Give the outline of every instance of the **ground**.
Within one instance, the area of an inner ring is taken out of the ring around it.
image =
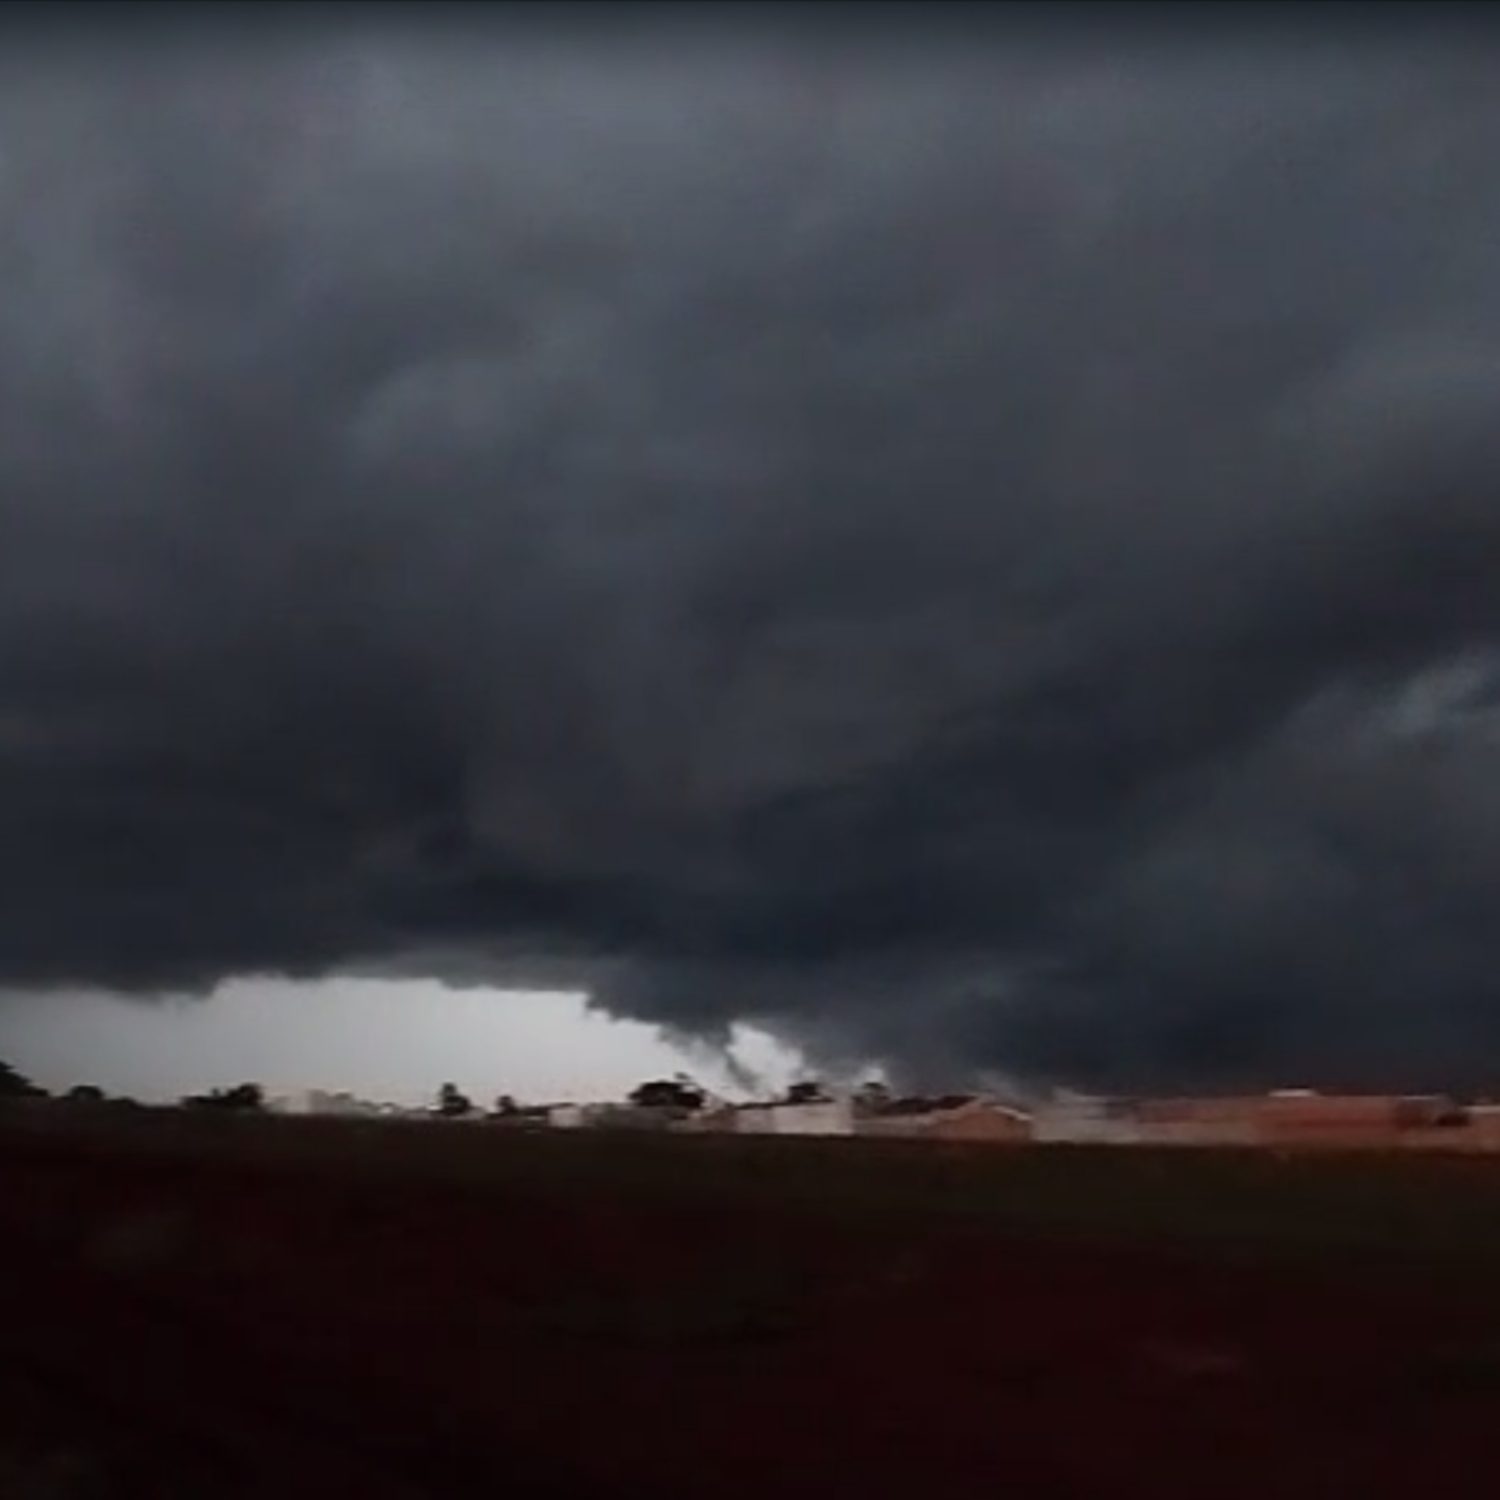
[[[464,1124],[367,1124],[100,1113],[27,1106],[0,1117],[0,1495],[66,1497],[510,1496],[867,1495],[1074,1497],[1441,1497],[1485,1493],[1500,1399],[1500,1291],[1490,1290],[1500,1239],[1500,1162],[1434,1158],[936,1146],[929,1143],[529,1135]]]

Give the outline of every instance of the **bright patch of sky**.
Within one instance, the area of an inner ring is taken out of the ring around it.
[[[406,1104],[429,1102],[442,1081],[452,1081],[478,1102],[488,1103],[504,1092],[528,1102],[619,1098],[644,1079],[687,1072],[701,1084],[733,1098],[745,1095],[732,1066],[714,1050],[672,1040],[651,1025],[615,1019],[592,1008],[582,993],[453,988],[431,981],[336,977],[314,982],[254,978],[224,982],[208,998],[134,1001],[96,993],[0,996],[0,1056],[51,1090],[85,1082],[147,1101],[170,1101],[186,1093],[255,1079],[275,1096],[313,1088],[349,1091],[370,1099]],[[767,1090],[780,1089],[800,1072],[800,1058],[763,1031],[737,1025],[729,1043],[733,1059]]]

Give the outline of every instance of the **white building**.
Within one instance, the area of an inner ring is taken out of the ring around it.
[[[309,1089],[304,1091],[278,1098],[272,1106],[277,1112],[290,1114],[332,1116],[351,1118],[370,1118],[381,1117],[393,1112],[391,1106],[361,1098],[349,1092]]]
[[[735,1133],[816,1136],[849,1135],[853,1133],[853,1108],[848,1098],[797,1103],[763,1103],[737,1106],[733,1112],[733,1129]]]

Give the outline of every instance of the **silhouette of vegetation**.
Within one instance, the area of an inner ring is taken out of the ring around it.
[[[245,1082],[226,1089],[216,1089],[205,1094],[191,1095],[184,1098],[182,1103],[185,1108],[231,1112],[258,1112],[264,1109],[264,1096],[262,1088],[258,1083]]]
[[[44,1097],[47,1092],[9,1064],[0,1059],[0,1099]]]
[[[452,1118],[464,1117],[473,1112],[473,1103],[453,1082],[446,1082],[441,1085],[438,1095],[437,1113],[443,1117]]]
[[[805,1080],[792,1083],[786,1093],[785,1102],[792,1105],[828,1102],[829,1096],[820,1081],[815,1080]]]
[[[639,1108],[673,1109],[693,1112],[701,1109],[706,1101],[704,1092],[688,1080],[679,1078],[651,1080],[638,1085],[629,1096],[629,1102]]]
[[[97,1105],[106,1102],[107,1097],[102,1089],[92,1084],[76,1084],[69,1088],[63,1097],[68,1103],[86,1105]]]

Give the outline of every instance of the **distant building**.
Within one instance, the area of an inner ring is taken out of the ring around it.
[[[692,1114],[666,1107],[640,1106],[627,1103],[608,1103],[588,1106],[583,1111],[582,1125],[592,1128],[612,1130],[647,1131],[663,1131],[680,1127],[685,1120],[692,1118]]]
[[[1137,1101],[1133,1107],[1137,1143],[1144,1145],[1216,1146],[1248,1146],[1258,1144],[1261,1132],[1261,1117],[1267,1096],[1179,1097]]]
[[[1035,1108],[1032,1123],[1032,1139],[1039,1143],[1062,1144],[1137,1144],[1139,1137],[1138,1121],[1128,1102],[1078,1094],[1060,1094]]]
[[[394,1106],[364,1099],[349,1092],[318,1089],[310,1089],[282,1096],[270,1102],[269,1108],[278,1113],[343,1117],[348,1118],[372,1118],[383,1117],[399,1111]]]
[[[1284,1091],[1267,1096],[1261,1103],[1258,1118],[1260,1143],[1273,1146],[1310,1145],[1346,1146],[1396,1144],[1404,1133],[1433,1128],[1455,1113],[1452,1101],[1441,1096],[1325,1095],[1309,1091],[1293,1093]]]
[[[847,1099],[819,1099],[799,1103],[784,1102],[741,1104],[732,1109],[733,1131],[738,1134],[760,1134],[814,1136],[847,1136],[854,1132],[853,1104]]]
[[[488,1122],[497,1126],[524,1129],[579,1129],[590,1123],[590,1113],[587,1107],[576,1103],[567,1102],[555,1104],[527,1105],[511,1104],[504,1108],[493,1111],[485,1117]]]
[[[503,1110],[496,1110],[480,1117],[489,1125],[499,1128],[517,1130],[543,1130],[551,1127],[550,1106],[526,1106],[514,1105]]]
[[[733,1133],[736,1128],[736,1107],[726,1103],[714,1102],[697,1111],[686,1114],[673,1123],[673,1128],[680,1133],[698,1134],[711,1133]]]
[[[1327,1095],[1299,1087],[1260,1094],[1105,1101],[1076,1095],[1061,1095],[1037,1110],[1035,1136],[1038,1141],[1166,1146],[1321,1147],[1382,1147],[1429,1144],[1429,1134],[1445,1129],[1463,1116],[1442,1096]]]
[[[1500,1152],[1500,1106],[1486,1101],[1453,1110],[1442,1128],[1423,1133],[1411,1144],[1469,1151]]]
[[[856,1133],[869,1136],[1020,1144],[1032,1140],[1032,1119],[1024,1112],[979,1095],[959,1094],[933,1098],[917,1097],[894,1099],[860,1114],[855,1123]]]

